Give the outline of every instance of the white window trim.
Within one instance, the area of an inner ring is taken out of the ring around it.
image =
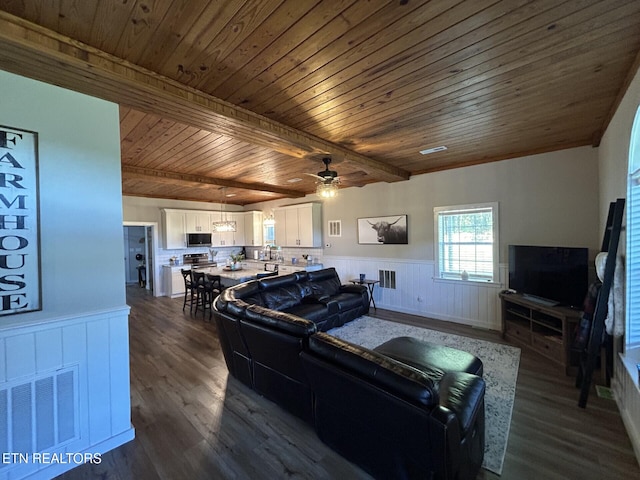
[[[433,211],[434,233],[435,280],[442,281],[463,282],[467,283],[470,282],[486,284],[499,284],[499,202],[489,202],[485,203],[481,203],[461,205],[434,207]],[[467,280],[462,279],[449,276],[442,276],[440,270],[439,245],[439,214],[442,212],[448,212],[481,209],[486,209],[491,208],[492,214],[493,244],[492,254],[493,256],[493,277],[491,280],[471,277]]]
[[[634,277],[636,264],[640,260],[633,251],[634,243],[640,242],[640,226],[633,221],[640,217],[639,213],[634,210],[638,208],[637,197],[639,190],[638,180],[640,168],[640,109],[638,107],[632,127],[629,150],[627,185],[626,220],[626,250],[625,255],[627,264],[625,281],[626,285],[625,311],[626,315],[625,336],[625,354],[630,358],[640,358],[640,341],[637,337],[639,318],[637,309],[634,308],[638,293],[637,288],[640,282]],[[637,380],[637,372],[630,372],[633,378]],[[636,339],[631,335],[635,331]]]

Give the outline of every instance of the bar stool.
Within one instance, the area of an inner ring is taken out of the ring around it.
[[[207,280],[211,283],[212,293],[215,294],[220,294],[225,288],[221,281],[221,275],[207,274],[206,275]]]
[[[192,310],[193,306],[196,299],[196,288],[193,281],[191,269],[181,269],[181,273],[183,277],[184,281],[185,290],[183,306],[183,311],[184,311],[187,303],[187,299],[189,296],[190,313]]]
[[[193,282],[196,287],[196,315],[199,307],[202,307],[203,315],[203,319],[206,311],[209,310],[209,319],[211,319],[212,313],[212,304],[215,296],[221,293],[224,287],[222,285],[220,276],[218,275],[205,274],[204,272],[194,271],[193,274]]]

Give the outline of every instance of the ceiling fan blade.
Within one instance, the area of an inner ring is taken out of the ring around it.
[[[325,178],[315,174],[309,173],[304,172],[305,175],[308,175],[315,178],[316,179],[320,181],[324,181],[325,179]]]

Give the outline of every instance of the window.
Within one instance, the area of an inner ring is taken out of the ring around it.
[[[434,230],[435,234],[437,277],[445,279],[458,279],[493,282],[498,280],[498,203],[493,203],[434,208]]]
[[[633,126],[630,144],[627,194],[626,259],[626,309],[627,315],[626,324],[626,340],[627,348],[640,347],[640,108],[636,114]]]
[[[275,225],[273,224],[265,224],[263,228],[264,228],[263,235],[263,241],[264,245],[271,245],[275,244]]]

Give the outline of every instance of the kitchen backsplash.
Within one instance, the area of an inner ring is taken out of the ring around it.
[[[302,255],[308,255],[313,258],[313,263],[322,263],[323,248],[306,248],[286,247],[282,247],[281,250],[283,258],[285,262],[291,262],[294,257],[301,263],[304,261]],[[254,251],[257,251],[258,257],[263,250],[263,247],[246,247],[247,255],[249,259],[254,259]]]
[[[313,258],[313,263],[322,263],[323,248],[306,248],[282,247],[281,252],[285,262],[291,262],[294,257],[300,263],[304,262],[302,255],[308,255]],[[170,257],[177,257],[182,264],[183,254],[204,253],[210,254],[208,247],[194,247],[196,248],[168,250],[160,249],[156,260],[158,265],[170,265]],[[215,260],[219,263],[224,264],[231,254],[239,254],[243,247],[215,247],[214,249],[217,253]],[[245,247],[247,258],[254,259],[254,251],[259,254],[263,251],[263,247]]]

